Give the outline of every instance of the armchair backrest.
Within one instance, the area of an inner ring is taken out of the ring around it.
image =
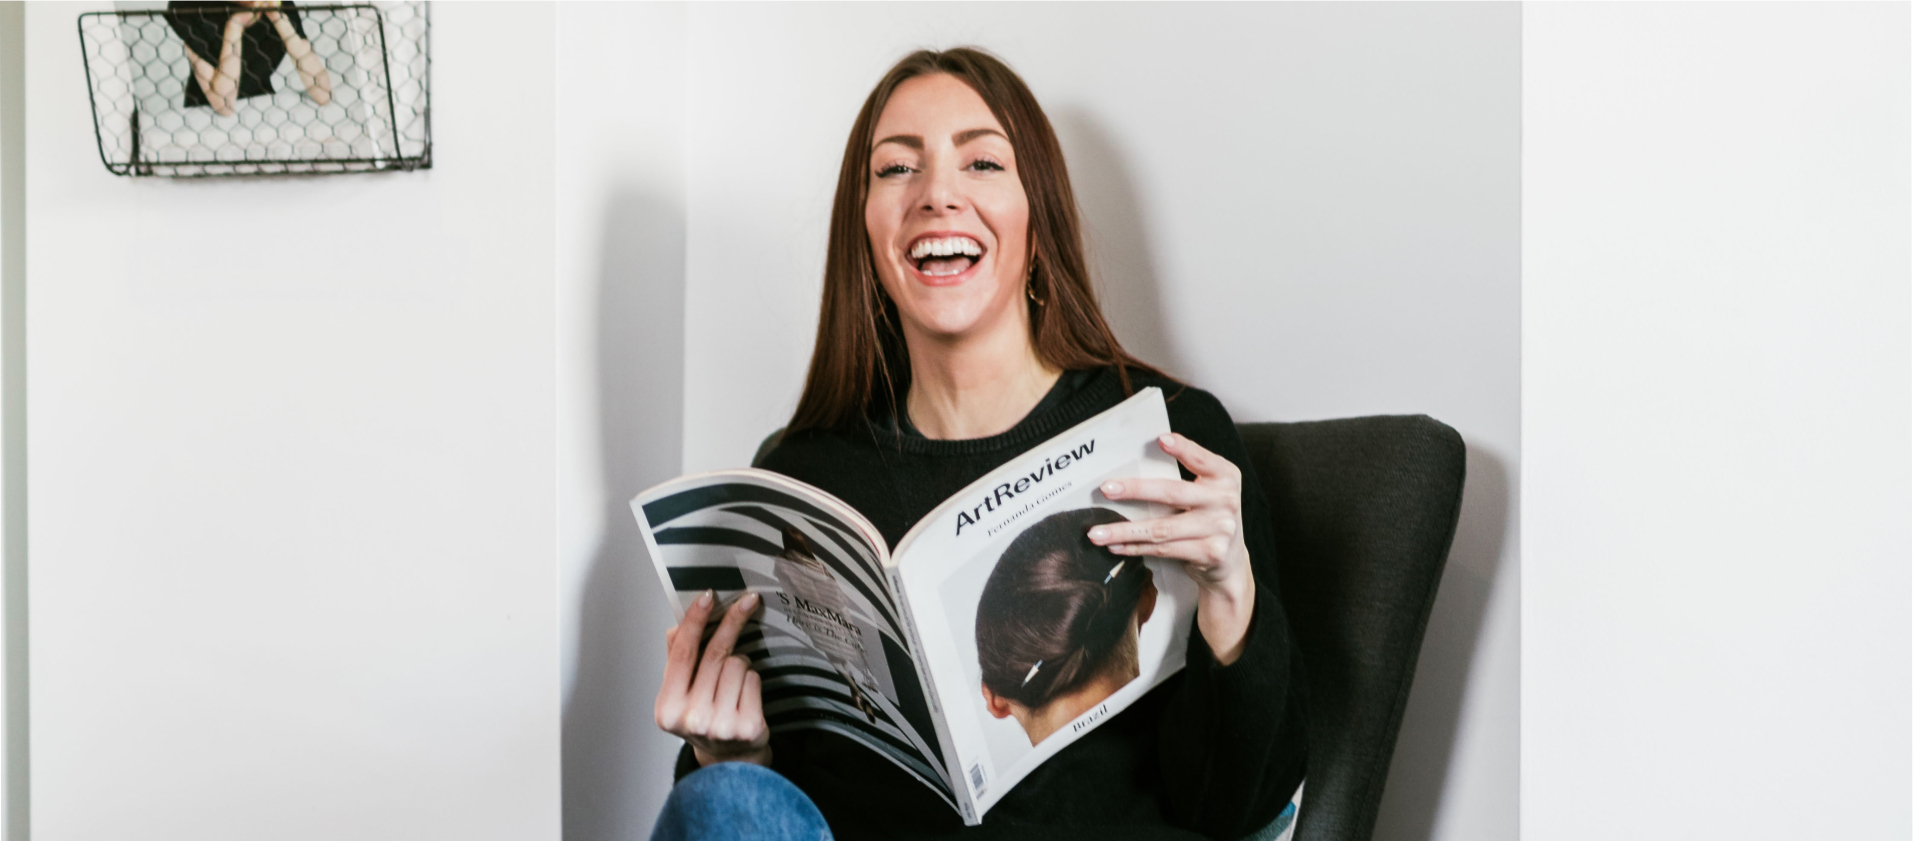
[[[1367,841],[1371,837],[1427,622],[1458,521],[1466,460],[1465,446],[1456,431],[1426,416],[1381,416],[1310,422],[1242,424],[1238,427],[1272,508],[1277,529],[1282,597],[1302,654],[1310,698],[1310,753],[1306,790],[1294,837],[1296,841]]]

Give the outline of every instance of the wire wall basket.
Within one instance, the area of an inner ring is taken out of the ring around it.
[[[432,160],[429,112],[429,17],[425,2],[384,2],[331,5],[280,3],[175,2],[160,6],[81,14],[79,28],[100,156],[107,169],[116,175],[190,177],[356,172],[429,168]]]

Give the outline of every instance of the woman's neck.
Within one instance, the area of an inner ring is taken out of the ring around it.
[[[1132,664],[1127,670],[1100,675],[1073,691],[1058,695],[1038,710],[1032,710],[1018,717],[1032,745],[1039,743],[1134,680],[1139,675],[1139,669]]]
[[[1028,339],[1027,323],[1012,330],[994,331],[994,335],[948,340],[906,336],[911,356],[911,382],[905,404],[912,424],[927,438],[945,440],[982,438],[1001,433],[1015,426],[1036,406],[1060,377],[1061,372],[1044,364],[1036,355]]]

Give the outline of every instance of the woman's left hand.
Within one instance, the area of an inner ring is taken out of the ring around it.
[[[1106,498],[1162,503],[1181,510],[1169,517],[1097,526],[1088,531],[1090,541],[1120,555],[1161,557],[1180,561],[1198,585],[1197,625],[1219,663],[1227,665],[1241,655],[1254,608],[1255,584],[1243,535],[1241,512],[1241,471],[1236,465],[1178,434],[1172,433],[1159,438],[1160,447],[1196,476],[1195,482],[1178,479],[1124,479],[1105,482],[1101,489]]]

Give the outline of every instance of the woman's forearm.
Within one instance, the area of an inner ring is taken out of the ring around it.
[[[231,111],[224,98],[215,90],[214,81],[218,72],[214,65],[194,52],[189,46],[185,50],[195,81],[206,98],[208,106],[223,115],[230,115]]]
[[[237,14],[229,18],[225,27],[221,50],[211,80],[211,88],[206,91],[209,104],[216,111],[225,115],[231,115],[238,97],[239,79],[242,72],[243,40],[246,21]]]
[[[297,44],[303,48],[303,53],[295,52],[292,48],[292,42],[288,42],[288,51],[294,58],[295,66],[307,94],[318,104],[323,105],[330,103],[331,86],[329,76],[323,62],[305,39],[298,39]]]
[[[295,66],[307,95],[320,105],[329,104],[331,89],[330,79],[323,60],[318,56],[308,40],[300,35],[286,15],[280,12],[269,12],[269,16]]]

